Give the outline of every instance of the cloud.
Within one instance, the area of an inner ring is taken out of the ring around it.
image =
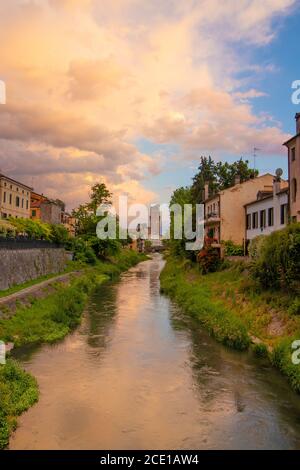
[[[241,100],[243,100],[247,102],[250,99],[263,97],[268,96],[267,93],[259,91],[255,89],[251,89],[243,92],[235,92],[234,95],[237,98]]]
[[[110,91],[121,86],[122,80],[124,73],[120,67],[110,59],[108,58],[103,60],[77,61],[72,62],[69,69],[70,85],[68,96],[74,100],[94,100],[105,95]]]
[[[237,53],[235,45],[253,48],[270,42],[276,33],[273,20],[285,18],[297,4],[294,0],[242,0],[238,2],[213,0],[187,0],[183,2],[172,0],[145,2],[138,0],[44,0],[29,1],[12,0],[0,4],[1,77],[7,84],[7,104],[0,109],[1,169],[21,179],[32,180],[39,190],[62,196],[61,187],[68,204],[73,205],[87,197],[90,184],[102,178],[115,191],[130,190],[132,197],[157,198],[156,193],[143,189],[143,184],[163,171],[170,152],[169,145],[178,147],[177,159],[189,158],[204,151],[242,153],[258,145],[266,154],[281,151],[281,145],[287,136],[267,114],[255,115],[250,99],[263,96],[262,92],[247,86],[236,78],[237,72],[247,71],[250,77],[273,72],[274,64],[257,64]],[[146,152],[137,143],[149,138],[153,144],[165,144],[165,150]]]

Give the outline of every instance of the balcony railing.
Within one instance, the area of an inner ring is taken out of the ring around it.
[[[208,219],[213,218],[218,218],[220,217],[219,212],[210,212],[209,214],[208,212],[206,216]]]
[[[63,246],[46,240],[30,239],[26,237],[17,237],[13,238],[0,236],[0,250],[9,249],[13,250],[24,249],[45,248],[49,248],[53,249],[62,248]]]

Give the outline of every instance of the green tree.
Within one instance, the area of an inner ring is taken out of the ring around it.
[[[77,233],[83,242],[82,244],[74,244],[75,250],[77,246],[81,249],[80,253],[84,252],[84,256],[86,256],[86,252],[91,248],[97,257],[105,258],[114,254],[121,248],[121,244],[118,239],[114,240],[109,239],[101,240],[96,236],[96,230],[98,222],[105,216],[97,216],[97,209],[103,204],[111,204],[112,193],[108,189],[104,183],[97,183],[91,188],[90,199],[87,203],[79,206],[77,210],[73,211],[73,215],[77,220]],[[117,226],[116,236],[118,236],[118,228]]]
[[[211,156],[207,157],[201,156],[200,160],[200,164],[198,168],[198,172],[196,174],[193,178],[193,181],[191,189],[193,201],[196,203],[201,203],[204,199],[204,191],[206,182],[209,182],[209,191],[210,193],[214,192],[217,188],[216,165]]]
[[[216,162],[210,157],[201,157],[198,171],[193,179],[192,188],[192,194],[194,202],[199,203],[204,201],[204,193],[205,183],[207,182],[209,186],[209,196],[217,192],[228,188],[234,185],[236,176],[240,178],[241,182],[246,181],[258,175],[258,171],[249,168],[249,161],[241,158],[237,161],[231,164],[227,162]]]
[[[91,210],[94,215],[96,215],[97,210],[100,205],[103,204],[111,204],[112,193],[110,192],[104,183],[98,183],[91,187],[90,201],[87,205],[88,209]]]
[[[189,187],[182,187],[175,190],[171,196],[170,205],[170,210],[173,205],[179,205],[181,208],[181,214],[179,217],[181,217],[182,231],[182,239],[175,239],[174,234],[175,218],[179,216],[171,210],[170,215],[170,240],[169,245],[171,252],[175,255],[179,255],[188,257],[194,259],[196,253],[192,252],[185,251],[185,244],[187,241],[184,235],[184,229],[183,222],[184,224],[183,209],[185,204],[193,204],[193,198],[192,189]]]

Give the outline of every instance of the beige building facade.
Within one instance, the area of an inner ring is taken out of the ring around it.
[[[288,150],[288,157],[289,179],[290,192],[289,195],[289,215],[292,222],[300,222],[300,113],[296,113],[296,135],[284,144]]]
[[[230,240],[237,245],[244,245],[245,241],[245,234],[246,226],[244,206],[255,199],[259,191],[272,191],[274,176],[270,174],[266,174],[241,183],[237,181],[235,185],[218,193],[210,198],[205,199],[205,236],[213,240],[213,246],[217,247],[221,247],[221,242]]]
[[[31,193],[32,189],[26,185],[2,174],[0,174],[0,218],[5,219],[10,217],[21,218],[30,218],[30,205]]]

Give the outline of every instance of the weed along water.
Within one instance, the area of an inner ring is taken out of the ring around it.
[[[29,372],[36,376],[40,389],[40,401],[19,419],[19,426],[10,442],[10,449],[229,449],[300,449],[300,397],[291,391],[284,378],[267,364],[252,358],[249,354],[232,351],[219,344],[197,325],[187,318],[171,300],[159,292],[159,275],[164,263],[160,255],[154,255],[153,259],[141,263],[123,275],[120,281],[100,286],[93,296],[80,327],[60,343],[17,351],[18,358]]]

